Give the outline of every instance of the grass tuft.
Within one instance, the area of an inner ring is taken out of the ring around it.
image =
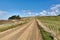
[[[54,39],[51,35],[51,34],[45,31],[44,30],[42,27],[41,28],[39,24],[38,23],[38,27],[42,36],[43,40],[54,40]]]
[[[25,23],[22,23],[15,25],[10,26],[6,27],[0,28],[0,32],[6,31],[6,30],[17,27],[18,26],[26,23],[28,22],[23,22]]]

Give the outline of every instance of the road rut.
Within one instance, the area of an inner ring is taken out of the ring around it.
[[[21,26],[19,26],[15,28],[5,31],[1,33],[0,34],[0,40],[42,40],[42,38],[39,31],[36,20],[35,19],[26,24]]]

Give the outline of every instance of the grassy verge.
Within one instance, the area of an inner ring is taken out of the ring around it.
[[[37,17],[43,24],[51,30],[52,30],[58,34],[60,34],[60,16],[46,16],[48,17],[44,16],[46,17]]]
[[[41,33],[43,40],[54,40],[50,33],[49,33],[45,31],[44,30],[43,28],[38,25],[38,27]]]
[[[0,32],[6,31],[6,30],[17,27],[18,26],[26,23],[28,22],[23,22],[25,23],[22,23],[15,25],[10,26],[6,27],[0,28]]]

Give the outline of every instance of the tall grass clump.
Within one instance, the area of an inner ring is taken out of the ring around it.
[[[47,32],[38,24],[38,27],[42,36],[43,40],[54,40],[53,36],[51,36],[51,34]]]

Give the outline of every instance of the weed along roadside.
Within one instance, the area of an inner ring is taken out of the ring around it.
[[[54,40],[53,36],[51,36],[51,34],[47,32],[37,23],[39,30],[41,33],[43,40]]]
[[[8,24],[4,23],[4,25],[0,26],[0,32],[1,32],[14,28],[27,23],[30,21],[31,21],[32,18],[28,19],[29,18],[23,18],[20,20],[10,20],[10,23],[6,23]],[[9,21],[9,20],[8,19],[8,21]]]
[[[20,25],[22,25],[28,22],[23,22],[25,23],[20,23],[18,24],[5,27],[0,28],[0,32],[6,31],[6,30],[14,28]]]
[[[45,17],[37,17],[38,24],[43,28],[46,32],[51,33],[52,37],[53,35],[54,40],[60,40],[60,29],[59,31],[60,27],[60,22],[59,24],[60,20],[59,22],[60,18],[60,16],[45,16],[47,17],[43,16]]]

